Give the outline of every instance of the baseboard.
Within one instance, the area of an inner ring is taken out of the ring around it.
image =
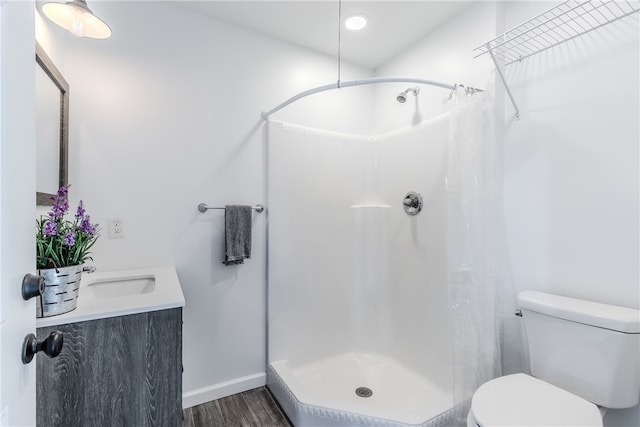
[[[266,373],[260,373],[238,378],[187,392],[182,394],[182,403],[183,409],[189,408],[197,405],[228,396],[262,386],[266,385]]]

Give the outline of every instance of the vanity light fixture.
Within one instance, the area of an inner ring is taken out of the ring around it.
[[[344,24],[346,28],[353,31],[357,31],[363,29],[367,24],[367,19],[365,15],[359,14],[354,14],[349,16],[345,19]]]
[[[43,13],[54,23],[66,29],[76,36],[102,39],[110,37],[112,33],[108,25],[94,14],[87,6],[86,0],[72,0],[65,3],[52,2],[44,4],[42,8]]]

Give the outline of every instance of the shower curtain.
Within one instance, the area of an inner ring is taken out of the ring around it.
[[[500,327],[502,308],[501,292],[510,290],[510,275],[507,261],[504,235],[502,191],[502,163],[495,136],[493,100],[488,92],[470,93],[462,87],[457,87],[453,92],[449,105],[451,114],[446,183],[448,198],[447,231],[448,279],[449,292],[454,396],[456,425],[466,425],[466,418],[472,395],[481,384],[501,374]]]

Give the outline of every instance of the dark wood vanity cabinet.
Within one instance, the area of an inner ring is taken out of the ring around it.
[[[51,331],[61,331],[65,337],[62,352],[55,358],[49,358],[41,352],[37,356],[37,423],[38,427],[51,426],[182,426],[182,308],[171,309],[40,328],[37,329],[38,340],[44,340]]]

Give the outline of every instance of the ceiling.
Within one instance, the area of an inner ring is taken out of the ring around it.
[[[411,1],[375,0],[364,1],[356,0],[342,0],[341,15],[343,19],[351,14],[358,13],[364,14],[368,19],[368,24],[364,29],[355,32],[347,30],[342,25],[340,41],[342,59],[370,68],[375,69],[420,39],[468,5],[471,1],[443,1],[415,0]],[[226,1],[210,0],[208,1],[177,1],[176,4],[218,19],[254,30],[331,56],[336,56],[338,49],[338,18],[339,4],[338,0],[328,0],[250,1],[242,0]]]

